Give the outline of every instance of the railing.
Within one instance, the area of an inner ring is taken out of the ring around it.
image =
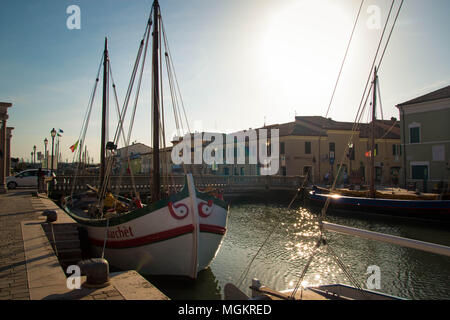
[[[256,191],[279,190],[295,190],[303,184],[304,176],[227,176],[205,175],[195,175],[194,180],[196,187],[200,189],[209,188],[218,188],[223,189],[225,193],[249,192]],[[72,175],[56,176],[53,191],[67,194],[72,191],[73,184],[75,180],[74,193],[79,192],[87,189],[87,184],[98,189],[100,182],[99,176],[79,176],[75,179]],[[110,189],[116,192],[129,192],[133,190],[133,184],[131,176],[112,176],[110,183]],[[175,175],[161,178],[162,189],[169,187],[171,190],[179,190],[184,186],[185,180],[184,176],[180,175]],[[151,177],[147,175],[134,176],[134,188],[139,192],[149,192]]]

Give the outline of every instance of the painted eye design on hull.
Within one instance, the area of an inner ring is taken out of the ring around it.
[[[200,216],[204,218],[206,218],[210,216],[213,210],[213,201],[209,199],[208,203],[202,202],[198,204],[198,211]]]
[[[175,205],[171,202],[169,202],[168,205],[169,211],[172,217],[178,220],[181,220],[187,217],[189,213],[189,211],[188,207],[184,204],[182,203]]]

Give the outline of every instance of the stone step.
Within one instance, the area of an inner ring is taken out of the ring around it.
[[[67,277],[69,275],[66,272],[68,267],[72,265],[77,265],[78,263],[79,262],[83,260],[82,258],[75,258],[73,259],[67,259],[61,260],[59,261],[63,269],[66,274]]]
[[[46,234],[47,238],[51,241],[53,241],[53,234],[56,241],[75,240],[79,240],[79,233],[74,231],[70,232],[53,232],[55,233],[50,232],[46,232]]]
[[[78,225],[73,223],[71,224],[53,224],[53,230],[56,234],[56,232],[60,233],[67,232],[78,232]],[[47,223],[45,223],[41,225],[46,233],[53,231],[52,230],[51,226]]]
[[[82,251],[79,249],[60,249],[62,250],[58,250],[58,260],[63,261],[69,259],[81,259],[82,255]]]
[[[60,241],[56,240],[56,244],[58,251],[66,249],[80,249],[80,241],[77,239],[73,240],[64,240]],[[51,240],[49,242],[54,248],[54,242]]]

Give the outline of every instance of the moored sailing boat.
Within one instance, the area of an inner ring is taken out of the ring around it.
[[[192,174],[186,174],[184,187],[179,192],[163,192],[161,182],[159,148],[164,133],[160,126],[162,122],[161,111],[162,98],[160,85],[161,53],[161,33],[162,25],[160,8],[157,0],[152,5],[153,20],[149,19],[137,58],[144,53],[141,72],[141,77],[150,35],[152,33],[152,76],[153,164],[151,191],[152,202],[148,205],[141,204],[138,194],[133,200],[118,196],[114,197],[108,190],[113,157],[106,157],[108,149],[112,154],[116,148],[117,133],[114,142],[105,142],[105,119],[107,100],[107,91],[109,71],[109,57],[106,43],[103,61],[103,104],[101,154],[102,163],[100,172],[101,182],[99,190],[92,188],[87,192],[65,198],[64,205],[65,211],[87,230],[88,238],[94,252],[108,260],[111,265],[124,270],[134,269],[144,274],[157,275],[175,275],[196,278],[199,271],[207,268],[217,254],[226,231],[228,205],[222,199],[197,191]],[[124,118],[124,112],[120,117],[120,129]]]
[[[329,190],[315,187],[306,193],[306,198],[310,204],[316,205],[322,207],[328,202],[331,210],[344,212],[351,211],[379,214],[391,215],[399,217],[450,222],[450,200],[441,199],[438,195],[395,194],[389,194],[378,192],[375,188],[375,166],[374,162],[375,148],[375,113],[377,101],[376,91],[378,78],[377,73],[377,68],[375,67],[373,83],[372,115],[370,152],[370,188],[369,192],[349,190]]]

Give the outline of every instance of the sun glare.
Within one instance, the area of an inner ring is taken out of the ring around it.
[[[335,80],[351,29],[351,23],[342,8],[330,2],[306,0],[304,1],[296,1],[286,6],[276,13],[269,22],[262,43],[261,66],[265,75],[262,80],[262,84],[266,89],[277,92],[277,101],[302,106],[317,102],[317,98],[324,95],[328,97],[331,93],[330,88]]]

